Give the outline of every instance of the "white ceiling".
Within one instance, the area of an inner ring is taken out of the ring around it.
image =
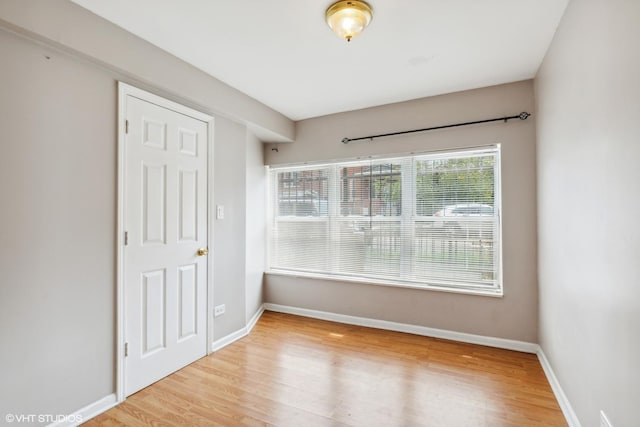
[[[348,43],[331,32],[323,19],[330,0],[72,0],[80,5],[178,57],[295,120],[435,95],[534,78],[569,0],[368,0],[374,10],[374,18],[363,34]]]

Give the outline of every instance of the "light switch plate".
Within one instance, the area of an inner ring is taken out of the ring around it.
[[[223,219],[224,217],[224,206],[222,205],[217,205],[216,212],[216,218],[219,219]]]

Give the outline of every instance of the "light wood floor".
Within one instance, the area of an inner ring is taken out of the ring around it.
[[[445,427],[566,426],[564,418],[535,355],[406,334],[340,324],[266,311],[249,336],[192,364],[128,398],[125,402],[88,422],[87,426],[149,425],[160,426],[238,425],[257,426],[267,425],[288,426],[441,426]]]

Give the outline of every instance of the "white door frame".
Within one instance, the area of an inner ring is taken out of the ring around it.
[[[207,140],[208,148],[207,171],[207,214],[209,255],[207,259],[207,307],[206,311],[207,319],[207,346],[206,353],[210,355],[213,338],[213,261],[214,257],[213,248],[213,232],[212,209],[214,134],[214,118],[209,115],[137,88],[122,82],[118,82],[118,192],[117,225],[117,320],[116,363],[116,397],[118,403],[125,401],[125,328],[126,322],[124,298],[124,244],[125,182],[125,152],[126,130],[126,100],[129,95],[173,111],[189,116],[207,123]]]

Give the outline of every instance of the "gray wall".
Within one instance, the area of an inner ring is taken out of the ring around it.
[[[217,117],[215,124],[216,128],[214,146],[214,202],[212,209],[219,205],[224,206],[224,218],[213,220],[214,230],[212,246],[214,257],[213,273],[214,289],[213,301],[215,305],[226,304],[226,314],[215,318],[214,331],[214,340],[218,340],[245,326],[245,227],[246,209],[245,182],[246,128],[242,125]]]
[[[226,314],[215,319],[214,340],[218,340],[244,327],[261,307],[263,302],[262,279],[264,268],[265,224],[265,199],[266,179],[263,158],[263,143],[250,131],[243,126],[218,117],[216,121],[214,197],[216,205],[224,205],[224,219],[214,219],[214,305],[225,304],[227,309]]]
[[[614,427],[639,426],[640,376],[637,357],[640,352],[640,228],[638,224],[640,185],[639,146],[640,124],[640,3],[636,0],[572,0],[536,79],[538,154],[540,328],[540,343],[583,426],[597,427],[600,408],[605,411]]]
[[[264,166],[263,149],[264,144],[249,132],[247,136],[246,171],[246,304],[246,320],[249,321],[261,307],[263,302],[263,275],[265,268],[265,240],[266,234],[265,211],[266,171]]]
[[[0,158],[0,281],[0,368],[0,413],[50,414],[69,413],[115,391],[115,364],[116,182],[116,106],[117,92],[115,79],[88,66],[0,31],[0,121],[2,154]]]
[[[281,164],[382,154],[389,154],[470,147],[502,143],[504,298],[499,298],[314,279],[302,279],[270,274],[265,277],[265,302],[445,329],[537,343],[536,202],[535,158],[535,116],[523,121],[504,122],[378,140],[358,142],[345,145],[340,142],[344,136],[352,137],[517,114],[523,111],[533,112],[534,105],[532,80],[516,83],[428,98],[305,120],[297,123],[296,143],[279,145],[279,152],[272,151],[269,143],[265,148],[266,164]]]
[[[138,85],[130,76],[64,49],[57,42],[39,43],[2,29],[8,23],[0,20],[0,122],[2,155],[0,159],[0,273],[0,341],[3,349],[0,353],[0,413],[68,414],[115,392],[117,148],[117,78]],[[214,320],[214,339],[219,339],[246,326],[249,290],[252,310],[259,291],[254,266],[246,268],[248,182],[253,195],[261,182],[255,173],[248,175],[247,164],[261,163],[262,146],[251,130],[256,125],[237,122],[217,113],[216,108],[229,104],[231,109],[252,101],[244,96],[237,98],[221,89],[222,105],[216,97],[217,80],[202,86],[209,99],[191,99],[187,81],[203,79],[200,72],[183,64],[148,44],[140,54],[166,64],[174,71],[175,91],[152,90],[215,116],[213,205],[225,205],[225,219],[213,221],[214,242],[210,242],[213,258],[214,303],[226,303],[226,314]],[[48,2],[33,1],[0,3],[0,17],[8,8],[41,18],[42,10],[23,11],[39,3],[46,12]],[[150,70],[148,75],[170,85],[163,72]],[[83,29],[86,23],[79,16],[74,24]],[[251,229],[252,246],[260,230]],[[251,106],[269,116],[265,106]],[[51,1],[66,10],[67,2]],[[129,58],[135,71],[138,59]],[[54,22],[61,17],[52,11]],[[153,89],[151,81],[142,87]],[[116,39],[120,30],[113,28]]]

